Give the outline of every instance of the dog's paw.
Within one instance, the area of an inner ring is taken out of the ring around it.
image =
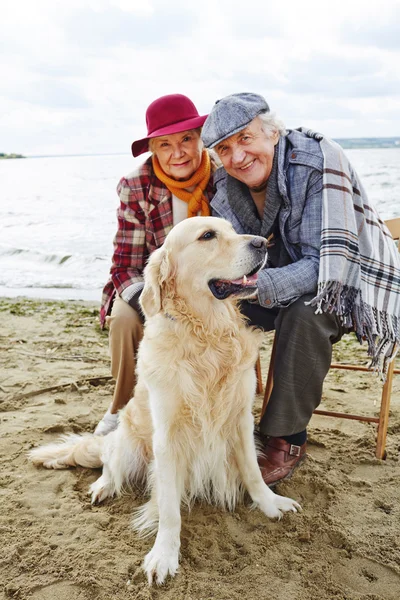
[[[284,512],[297,512],[302,510],[300,505],[294,500],[290,498],[274,494],[274,497],[270,499],[266,502],[260,505],[261,510],[271,519],[281,519]]]
[[[179,551],[174,550],[169,547],[162,548],[156,543],[150,552],[146,556],[143,563],[143,569],[147,575],[149,586],[151,586],[154,581],[159,585],[163,584],[168,574],[172,577],[176,575],[179,565]]]
[[[91,495],[91,504],[97,504],[103,502],[106,498],[114,496],[114,491],[113,487],[109,481],[102,475],[90,486],[88,494]]]

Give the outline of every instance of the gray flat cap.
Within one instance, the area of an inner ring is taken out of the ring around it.
[[[252,120],[262,113],[269,112],[269,106],[263,97],[257,94],[251,93],[240,93],[227,96],[217,101],[214,105],[203,126],[201,137],[206,148],[212,148],[223,140],[245,128]]]

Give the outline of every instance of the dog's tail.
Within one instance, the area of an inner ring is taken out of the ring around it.
[[[97,468],[103,465],[101,457],[105,438],[105,436],[96,436],[92,434],[87,434],[81,435],[72,434],[63,436],[59,442],[50,444],[33,449],[28,454],[28,459],[37,466],[44,466],[45,468],[62,469],[72,466],[80,466],[92,468]]]

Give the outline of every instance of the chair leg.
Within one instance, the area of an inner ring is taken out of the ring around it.
[[[389,366],[386,381],[383,387],[382,393],[379,419],[377,437],[376,451],[375,454],[377,458],[383,460],[386,456],[386,443],[389,415],[391,394],[392,388],[394,369],[394,359]]]
[[[263,386],[262,377],[261,366],[260,355],[259,355],[255,366],[257,382],[256,391],[257,394],[261,394],[263,391]]]
[[[394,371],[394,361],[392,361],[389,367],[386,381],[383,387],[381,401],[380,413],[378,426],[376,450],[375,454],[377,458],[381,460],[386,457],[386,443],[392,387]],[[267,379],[265,388],[263,404],[261,412],[261,418],[263,417],[271,395],[273,387],[273,374],[276,350],[276,339],[274,336],[274,340],[271,354]]]
[[[263,404],[261,412],[261,419],[264,414],[272,392],[273,386],[273,374],[275,358],[276,350],[276,337],[274,334],[274,339],[271,354],[268,373],[264,396]]]

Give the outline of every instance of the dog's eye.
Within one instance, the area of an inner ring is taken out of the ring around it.
[[[200,236],[199,240],[208,240],[212,239],[216,237],[216,232],[211,230],[207,231],[203,234]]]

